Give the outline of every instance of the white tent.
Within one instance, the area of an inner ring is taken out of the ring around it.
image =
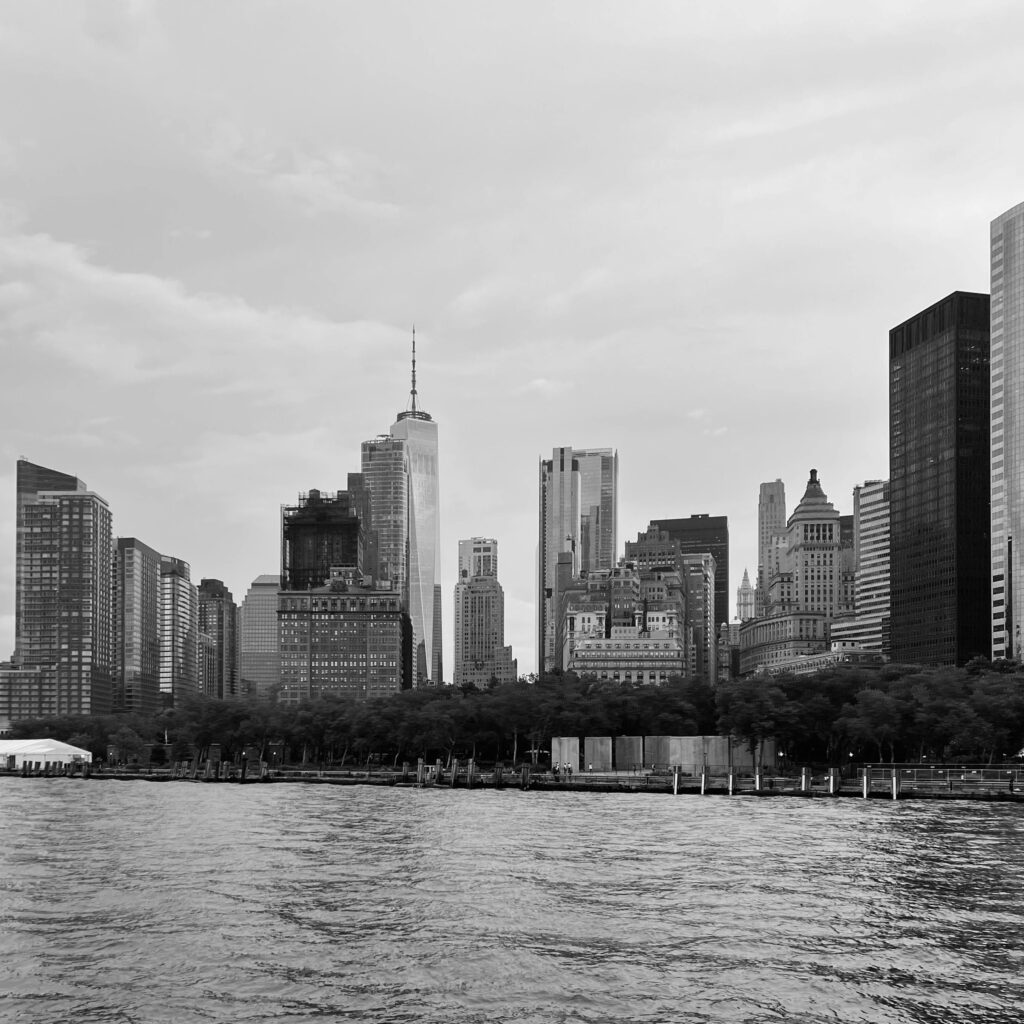
[[[48,763],[53,764],[92,763],[92,756],[91,752],[54,739],[0,739],[0,766],[5,766],[9,769],[21,769],[26,761],[33,770],[38,765],[41,769]]]

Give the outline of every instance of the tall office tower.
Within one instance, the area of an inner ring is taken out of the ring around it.
[[[465,576],[471,577],[480,576],[497,576],[497,541],[491,538],[475,537],[470,539],[459,541],[458,550],[458,575],[460,580]]]
[[[377,577],[391,581],[408,604],[407,572],[409,533],[409,485],[408,462],[405,441],[386,435],[361,443],[361,477],[369,498],[371,527],[377,538]]]
[[[278,593],[281,588],[281,576],[267,574],[256,577],[241,604],[238,615],[238,653],[240,688],[242,695],[269,701],[280,683],[280,657],[278,631]]]
[[[282,507],[282,544],[281,577],[283,590],[306,590],[326,585],[330,578],[332,568],[352,568],[361,576],[363,572],[363,527],[358,501],[348,491],[339,491],[335,496],[312,488],[308,494],[300,494],[297,505]]]
[[[371,528],[376,531],[381,575],[396,584],[405,600],[413,627],[414,665],[414,686],[443,683],[440,559],[438,428],[430,415],[417,406],[415,333],[413,337],[411,386],[409,408],[399,413],[388,434],[362,444],[361,455],[362,482],[369,494]]]
[[[454,682],[456,686],[471,684],[479,687],[516,681],[516,667],[511,648],[504,644],[504,601],[503,590],[497,578],[497,543],[492,539],[474,538],[459,542],[459,580],[455,587],[454,610]]]
[[[412,375],[409,407],[398,415],[390,430],[391,437],[404,441],[407,458],[408,485],[408,516],[407,579],[408,607],[413,630],[414,670],[417,686],[442,683],[440,560],[439,474],[438,469],[438,428],[431,416],[417,406],[415,338],[414,332],[412,352]]]
[[[112,678],[113,674],[111,569],[113,562],[112,520],[108,504],[76,478],[21,460],[17,464],[16,503],[16,574],[15,651],[11,662],[16,669],[38,670],[39,684],[53,689],[47,701],[57,714],[103,714],[112,711]]]
[[[771,482],[764,482],[760,484],[758,510],[758,563],[754,615],[759,616],[764,615],[770,578],[774,565],[773,557],[778,548],[774,541],[785,529],[786,517],[785,489],[781,478]]]
[[[135,538],[118,538],[115,551],[113,596],[114,670],[113,711],[151,715],[161,710],[160,691],[160,595],[161,561],[159,553]]]
[[[279,628],[281,659],[281,681],[278,702],[291,705],[330,695],[354,699],[384,696],[412,686],[412,627],[398,589],[364,585],[352,570],[343,570],[322,587],[304,591],[282,591],[279,596]]]
[[[990,585],[989,498],[989,296],[958,291],[889,331],[890,435],[891,654],[895,661],[956,665],[990,652],[989,589]]]
[[[618,452],[610,448],[574,449],[573,456],[580,472],[580,530],[579,541],[581,570],[588,571],[614,568],[617,558]]]
[[[240,695],[237,668],[237,607],[230,592],[219,579],[202,579],[198,589],[198,625],[200,632],[212,637],[215,648],[215,659],[212,677],[208,676],[203,691],[208,696],[224,700],[236,699]]]
[[[871,480],[855,487],[853,492],[854,514],[854,552],[855,570],[853,615],[847,618],[837,618],[831,626],[831,640],[835,648],[855,648],[886,654],[890,652],[890,505],[888,480]]]
[[[744,569],[741,585],[737,590],[737,617],[741,622],[754,617],[755,613],[755,591],[749,579],[748,570]]]
[[[190,566],[186,561],[162,554],[161,559],[160,652],[160,690],[162,703],[166,706],[173,706],[182,699],[199,692],[199,653],[198,598],[197,588],[190,582]]]
[[[576,578],[580,573],[581,483],[579,467],[571,447],[554,448],[551,460],[541,460],[539,470],[538,615],[538,643],[537,660],[538,674],[562,668],[556,636],[558,630],[559,580]]]
[[[716,683],[718,676],[718,627],[715,613],[717,598],[717,569],[714,557],[706,552],[680,555],[681,573],[686,596],[686,618],[695,652],[694,674],[712,685]],[[656,528],[652,522],[648,530]]]
[[[714,634],[717,638],[717,628],[721,623],[729,621],[729,541],[727,517],[698,514],[688,518],[652,520],[649,528],[666,531],[672,539],[679,540],[682,554],[698,554],[706,552],[713,556],[715,564]]]
[[[991,349],[990,404],[991,419],[990,480],[991,511],[990,592],[986,602],[990,610],[991,658],[1024,659],[1021,624],[1024,619],[1024,561],[1020,555],[1024,542],[1024,202],[1003,213],[991,223]]]

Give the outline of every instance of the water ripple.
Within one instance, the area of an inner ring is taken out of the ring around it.
[[[253,1021],[563,1022],[869,1022],[873,1024],[1016,1024],[1024,999],[1024,906],[1020,868],[1024,851],[1024,816],[1017,805],[651,796],[285,786],[235,786],[0,779],[0,1014],[5,1020],[98,1022]]]

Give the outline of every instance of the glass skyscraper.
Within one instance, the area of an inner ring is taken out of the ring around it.
[[[417,407],[415,335],[413,339],[412,380],[409,409],[399,413],[388,434],[362,443],[361,462],[363,484],[369,493],[371,527],[376,533],[378,562],[381,575],[390,579],[400,591],[411,619],[413,635],[413,679],[415,687],[443,682],[440,564],[440,537],[438,429],[430,414]]]
[[[1024,543],[1024,354],[1024,202],[1003,213],[991,223],[990,452],[991,522],[991,570],[990,601],[991,657],[1020,659],[1024,652],[1020,622],[1024,608],[1024,563],[1021,558],[1021,548]]]
[[[584,572],[612,570],[617,558],[618,454],[611,448],[579,449],[563,446],[552,450],[552,459],[539,461],[538,634],[537,669],[541,672],[562,668],[560,635],[561,595],[567,584]]]
[[[890,418],[890,622],[892,659],[903,662],[959,665],[990,650],[986,594],[990,576],[987,528],[989,516],[989,297],[983,294],[956,292],[889,331]]]

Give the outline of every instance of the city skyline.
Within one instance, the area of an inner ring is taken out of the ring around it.
[[[0,359],[0,658],[14,650],[14,470],[18,456],[85,478],[113,509],[115,532],[189,561],[194,579],[215,578],[240,597],[258,576],[279,572],[279,507],[314,488],[336,492],[359,465],[361,442],[385,427],[406,396],[409,330],[417,324],[421,394],[442,428],[439,458],[444,665],[450,664],[458,538],[485,534],[502,544],[507,637],[523,673],[535,669],[536,463],[560,443],[612,446],[619,452],[618,544],[656,520],[723,514],[730,523],[729,605],[745,569],[757,579],[757,486],[779,477],[796,490],[816,465],[838,510],[850,513],[854,485],[888,476],[887,331],[952,290],[989,291],[989,222],[1020,202],[1020,142],[1000,128],[1013,116],[1019,78],[1023,14],[1010,4],[937,4],[910,13],[877,8],[852,31],[847,15],[810,4],[777,9],[751,5],[741,20],[725,9],[653,4],[639,11],[571,4],[559,11],[443,5],[430,10],[348,9],[310,3],[295,11],[247,10],[245,41],[238,41],[236,8],[142,3],[0,9]],[[957,69],[940,58],[949,37],[957,38]]]

